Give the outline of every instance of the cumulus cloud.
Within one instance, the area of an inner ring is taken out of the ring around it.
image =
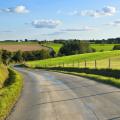
[[[51,28],[49,29],[55,28],[61,24],[62,22],[60,20],[56,20],[48,19],[50,20],[45,19],[47,20],[43,19],[41,20],[34,20],[32,23],[32,25],[36,28]]]
[[[81,11],[81,13],[80,14],[84,16],[97,17],[107,16],[111,16],[115,14],[117,12],[117,8],[113,6],[107,6],[103,8],[101,9],[103,10],[87,10]]]
[[[29,11],[26,6],[20,5],[18,6],[9,8],[1,9],[0,8],[0,12],[10,13],[14,13],[21,14],[28,13]]]
[[[62,29],[62,31],[70,32],[74,32],[85,31],[90,31],[95,30],[95,28],[86,26],[87,27],[81,28],[74,28],[70,29],[72,28],[68,29]]]

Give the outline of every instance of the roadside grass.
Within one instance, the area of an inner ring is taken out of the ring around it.
[[[87,69],[72,68],[67,68],[58,67],[54,68],[50,68],[46,70],[51,70],[57,72],[68,74],[79,76],[91,79],[91,80],[95,80],[95,81],[107,84],[120,88],[120,74],[119,76],[120,70],[104,69],[91,69],[85,68]]]
[[[45,43],[42,45],[53,48],[56,53],[57,54],[62,46],[62,44],[55,43],[49,42],[50,43]]]
[[[4,87],[0,89],[0,120],[4,120],[9,114],[11,110],[15,104],[20,95],[22,88],[23,83],[22,78],[22,76],[17,72],[15,70],[9,69],[9,76],[8,80],[5,81]]]
[[[90,68],[94,68],[95,66],[95,60],[97,60],[97,68],[108,68],[109,66],[109,58],[111,58],[111,68],[116,69],[120,69],[120,50],[115,50],[117,51],[109,51],[99,52],[91,53],[81,54],[68,56],[53,58],[48,59],[44,60],[33,61],[27,62],[25,64],[26,66],[34,68],[35,67],[48,67],[63,66],[64,63],[64,67],[73,67],[73,63],[74,65],[74,67],[78,67],[83,68],[85,67],[85,60],[86,62],[86,67]]]
[[[8,77],[9,72],[8,71],[7,67],[2,64],[0,64],[0,88],[2,88],[5,81]]]

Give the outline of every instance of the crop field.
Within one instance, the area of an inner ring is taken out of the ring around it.
[[[51,42],[47,43],[43,44],[43,45],[53,48],[56,53],[58,53],[62,45],[63,44],[54,43]]]
[[[23,42],[25,41],[21,42],[13,42],[9,41],[11,42],[7,41],[9,42],[1,41],[0,40],[0,45],[32,45],[30,44],[34,45],[33,44],[35,45],[39,43],[37,42]]]
[[[19,50],[24,51],[31,51],[44,49],[48,49],[48,48],[41,46],[38,44],[0,44],[0,49],[8,50],[9,51],[14,52]]]
[[[120,50],[116,50],[118,51],[111,51],[99,52],[91,53],[81,54],[69,56],[54,58],[43,60],[34,61],[28,62],[25,64],[31,67],[46,67],[44,66],[49,67],[59,66],[70,67],[87,67],[94,68],[95,66],[95,59],[96,61],[97,66],[96,64],[96,66],[99,68],[108,68],[109,66],[109,61],[111,62],[111,66],[110,67],[114,69],[120,69]]]

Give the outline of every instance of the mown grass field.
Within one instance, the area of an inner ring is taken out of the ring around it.
[[[90,46],[96,50],[97,52],[102,51],[109,51],[113,50],[113,47],[117,44],[91,44]]]
[[[49,42],[50,43],[46,43],[42,45],[47,46],[53,48],[56,53],[58,53],[60,49],[62,46],[62,44],[55,43]]]
[[[118,51],[111,51],[99,52],[91,53],[81,54],[69,56],[54,58],[44,60],[40,60],[36,61],[26,62],[26,65],[34,68],[35,67],[52,67],[56,66],[73,67],[79,67],[84,68],[85,66],[85,60],[86,62],[86,67],[94,68],[95,66],[95,59],[97,62],[97,68],[108,68],[109,66],[109,58],[111,58],[111,68],[116,69],[120,69],[120,50],[116,50]]]

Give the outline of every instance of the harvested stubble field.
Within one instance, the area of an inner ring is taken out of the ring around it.
[[[23,51],[29,51],[42,50],[42,49],[46,50],[49,48],[42,46],[41,46],[38,44],[15,44],[17,45],[13,44],[6,45],[4,44],[0,44],[0,49],[7,50],[13,52],[20,50]]]

